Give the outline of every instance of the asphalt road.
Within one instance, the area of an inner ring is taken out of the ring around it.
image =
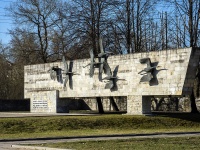
[[[25,146],[22,144],[36,144],[49,143],[68,142],[84,141],[91,140],[110,140],[121,139],[140,138],[158,138],[177,137],[183,137],[200,136],[200,132],[178,132],[176,133],[164,133],[146,134],[134,134],[116,135],[97,136],[90,136],[72,137],[67,137],[49,138],[45,138],[31,139],[27,139],[9,140],[0,140],[0,150],[58,150],[60,149],[45,148],[35,147]]]

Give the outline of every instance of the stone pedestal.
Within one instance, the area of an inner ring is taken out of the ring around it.
[[[31,102],[31,107],[30,111],[34,113],[57,113],[57,105],[58,95],[58,91],[54,90],[56,91],[44,91],[36,92],[32,93],[30,100]]]
[[[30,100],[31,104],[31,108],[30,111],[34,113],[69,113],[68,99],[59,99],[59,91],[57,90],[53,90],[55,91],[44,91],[36,92],[32,93]]]
[[[149,96],[134,95],[130,95],[128,96],[127,97],[127,115],[137,115],[150,114],[151,112],[151,97]]]

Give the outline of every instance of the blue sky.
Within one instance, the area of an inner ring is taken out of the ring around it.
[[[9,19],[7,12],[5,11],[5,7],[8,7],[11,3],[17,1],[15,0],[0,0],[0,42],[1,40],[3,44],[8,44],[9,40],[10,42],[10,37],[8,33],[8,30],[12,28],[12,22],[10,17]]]
[[[0,42],[1,40],[3,44],[8,44],[10,40],[11,39],[9,33],[8,35],[8,31],[10,28],[11,30],[13,26],[11,18],[9,18],[8,14],[9,13],[5,11],[5,7],[9,7],[9,6],[12,2],[16,2],[18,0],[0,0]],[[168,7],[168,5],[161,3],[163,4],[158,4],[158,9],[159,7],[161,8],[157,10],[161,12],[163,11],[167,11],[170,7]]]

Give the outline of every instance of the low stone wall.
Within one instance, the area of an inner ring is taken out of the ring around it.
[[[70,98],[72,99],[68,98],[60,98],[57,103],[59,105],[58,109],[61,109],[57,112],[69,112],[71,110],[94,110],[92,109],[96,110],[96,108],[91,109],[89,105],[82,99],[78,99],[74,98],[75,99]],[[94,100],[92,104],[96,105],[95,101]]]
[[[177,112],[175,111],[182,112],[191,112],[190,101],[191,100],[187,97],[177,98],[178,97],[173,97],[169,98],[171,97],[166,98],[162,97],[164,98],[153,98],[151,99],[152,105],[151,103],[152,109],[151,107],[152,111],[158,111],[173,112]]]
[[[151,105],[151,110],[152,111],[157,111],[174,112],[178,111],[179,112],[191,112],[190,101],[189,97],[164,97],[154,98],[152,97],[149,105],[146,105],[147,106]],[[69,103],[71,104],[67,106],[70,106],[70,110],[87,110],[98,111],[98,106],[96,100],[96,98],[83,98],[85,99],[80,101],[80,99],[76,100],[77,99],[70,99]],[[127,111],[127,97],[114,97],[114,100],[120,112],[121,111]],[[103,97],[102,99],[102,103],[104,111],[115,111],[108,97]],[[200,111],[200,102],[198,99],[197,106]],[[143,103],[146,104],[145,102]],[[86,105],[87,107],[84,106]],[[134,107],[137,108],[139,107]],[[146,108],[149,109],[150,109],[150,108]],[[145,109],[145,105],[144,106]]]
[[[114,97],[114,103],[118,106],[116,107],[120,110],[118,111],[126,111],[127,109],[127,97],[123,97],[123,96],[121,97]],[[114,109],[112,104],[109,98],[107,97],[102,97],[101,99],[104,111],[115,111],[115,109]],[[94,110],[97,111],[98,109],[98,104],[97,106],[96,98],[84,98],[84,101],[90,109],[90,110]]]
[[[1,112],[6,111],[30,111],[30,99],[19,99],[15,100],[17,99],[11,100],[10,99],[8,100],[0,99],[0,110]]]

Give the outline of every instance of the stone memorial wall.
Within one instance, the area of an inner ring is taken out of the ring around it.
[[[127,114],[142,114],[151,112],[150,96],[175,96],[190,95],[192,90],[196,71],[199,61],[200,52],[198,50],[190,48],[186,48],[182,49],[168,50],[131,54],[123,55],[109,56],[107,61],[112,71],[118,68],[117,75],[117,89],[113,90],[105,89],[105,87],[107,80],[99,80],[107,76],[102,72],[102,77],[100,77],[98,68],[95,69],[93,78],[89,76],[89,67],[83,67],[90,63],[90,59],[75,60],[72,62],[73,66],[72,71],[76,73],[76,74],[72,76],[72,88],[69,87],[69,80],[67,83],[65,88],[64,85],[64,80],[67,76],[62,73],[53,80],[50,77],[50,69],[53,67],[59,68],[61,73],[64,67],[63,62],[48,63],[44,64],[30,65],[24,67],[25,77],[24,84],[25,98],[30,98],[31,102],[31,112],[59,112],[60,108],[62,108],[63,102],[59,102],[59,98],[71,98],[75,97],[79,98],[84,97],[98,97],[121,96],[127,96]],[[140,63],[140,59],[144,58],[149,58],[155,67],[152,74],[153,78],[150,82],[140,82],[144,75],[139,73],[148,65]],[[68,65],[69,61],[67,61]]]

